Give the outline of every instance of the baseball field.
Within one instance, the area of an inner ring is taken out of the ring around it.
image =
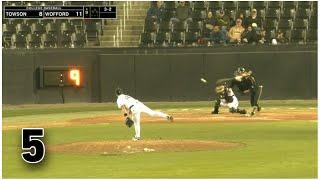
[[[251,117],[238,114],[230,114],[226,108],[221,108],[221,114],[215,115],[210,114],[212,107],[212,102],[178,102],[144,103],[151,108],[162,111],[174,116],[174,122],[168,122],[161,119],[142,116],[141,124],[142,140],[136,142],[130,141],[135,132],[133,128],[127,128],[124,124],[124,118],[114,103],[92,103],[41,105],[3,105],[2,140],[3,178],[147,178],[289,178],[317,178],[317,100],[291,100],[289,101],[261,101],[262,111]],[[41,127],[45,129],[45,136],[43,140],[46,147],[46,154],[44,160],[38,164],[26,164],[21,157],[21,128],[29,128],[32,127]],[[248,102],[240,102],[241,106],[250,111]]]

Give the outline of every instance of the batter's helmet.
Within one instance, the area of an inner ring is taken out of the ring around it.
[[[118,96],[124,93],[122,92],[121,88],[117,88],[115,91],[116,96]]]
[[[237,70],[238,73],[242,73],[245,72],[245,68],[243,67],[239,67]]]

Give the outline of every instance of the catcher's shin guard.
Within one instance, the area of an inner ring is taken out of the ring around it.
[[[214,110],[210,113],[214,114],[218,114],[219,112],[220,103],[220,99],[216,100],[216,101],[214,105]]]
[[[233,108],[229,108],[229,112],[232,113],[236,113],[237,111],[237,109],[236,109],[232,107]]]

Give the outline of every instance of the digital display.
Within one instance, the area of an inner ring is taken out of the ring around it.
[[[42,67],[39,67],[38,70],[39,88],[52,87],[83,87],[83,71],[82,67],[76,67],[56,66],[46,66]]]
[[[55,19],[58,18],[76,18],[95,19],[99,18],[104,19],[116,19],[117,12],[116,10],[116,6],[5,6],[4,11],[4,18],[42,18],[46,18],[44,19],[51,18]]]

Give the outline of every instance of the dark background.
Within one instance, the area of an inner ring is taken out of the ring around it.
[[[215,80],[222,78],[232,77],[233,73],[240,65],[253,70],[259,83],[264,86],[262,99],[317,99],[317,45],[303,46],[292,45],[294,46],[246,46],[202,48],[141,49],[137,48],[119,49],[58,49],[36,50],[3,50],[3,104],[61,103],[60,89],[54,87],[38,89],[36,85],[36,69],[40,66],[83,66],[85,73],[85,86],[79,89],[68,87],[64,88],[65,102],[106,102],[115,101],[114,89],[119,86],[127,93],[143,101],[182,101],[211,100],[214,95],[213,89]],[[200,81],[201,76],[210,81],[206,87]]]

